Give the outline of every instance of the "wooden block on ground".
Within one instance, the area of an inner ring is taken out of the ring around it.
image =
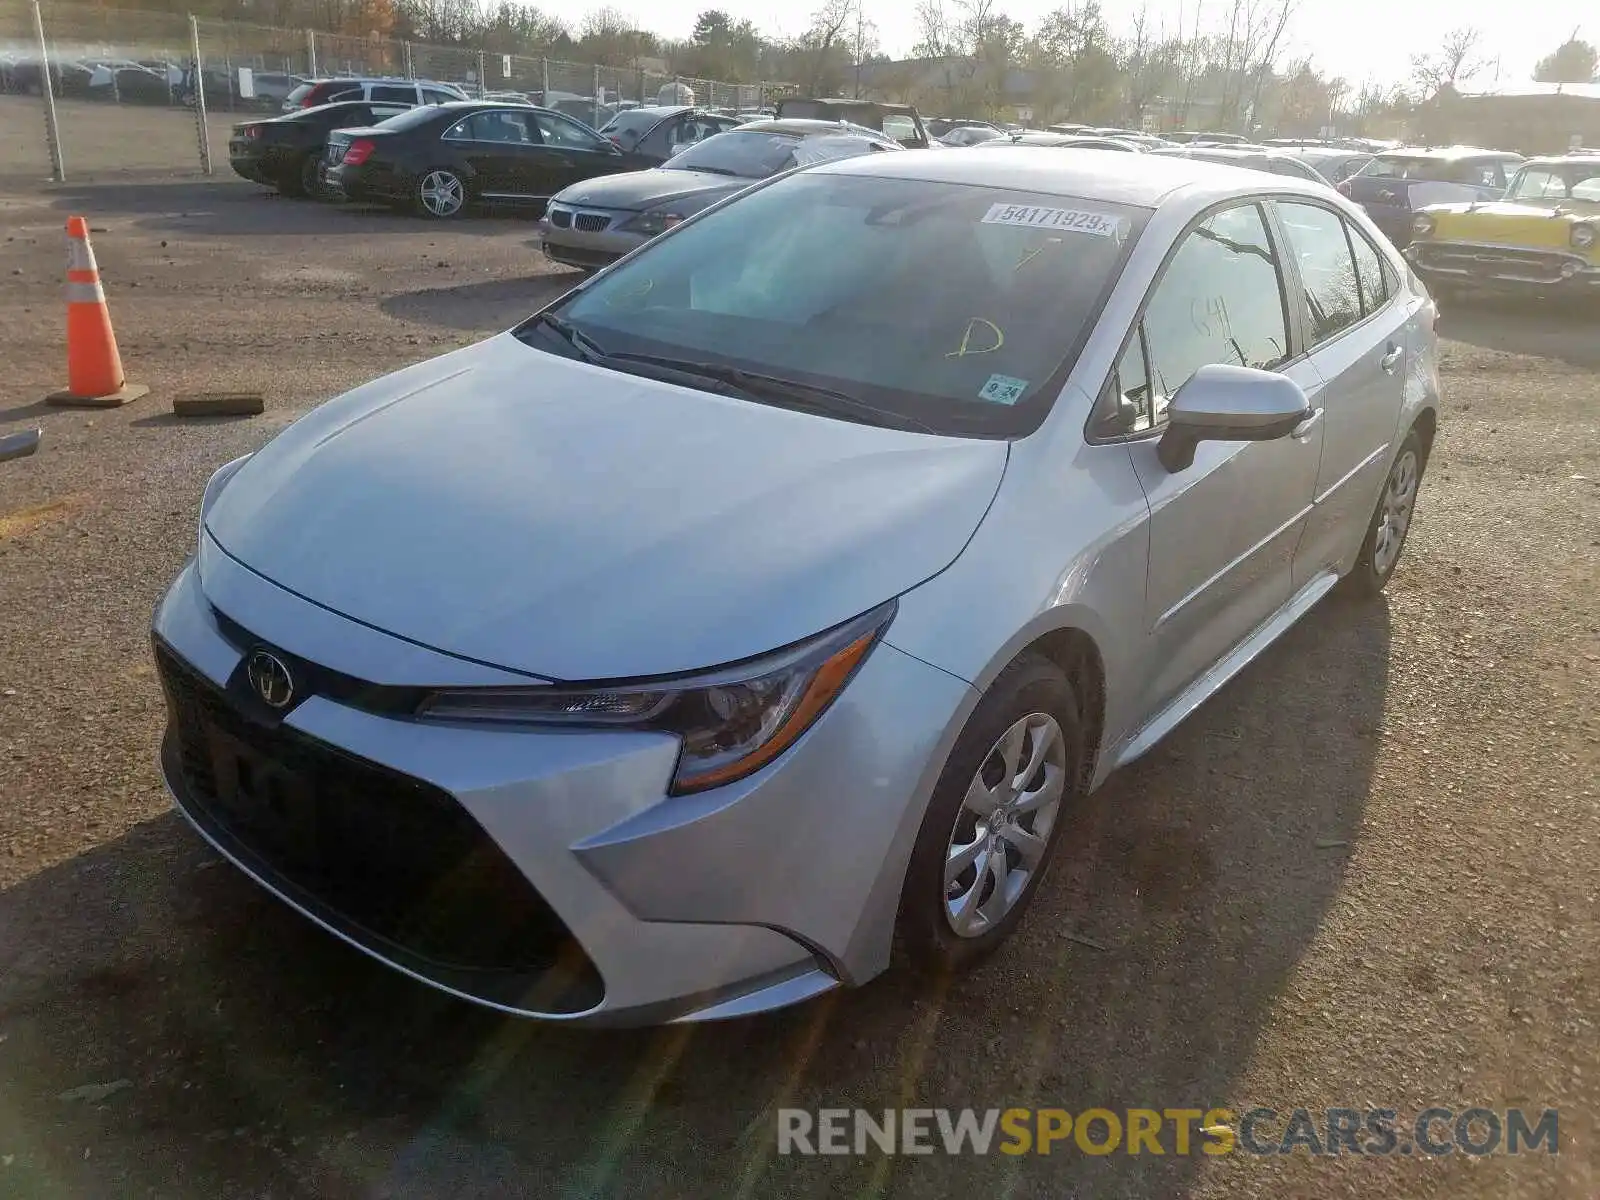
[[[233,415],[260,415],[264,410],[264,399],[260,393],[201,393],[179,396],[173,400],[173,412],[177,417],[190,417]]]

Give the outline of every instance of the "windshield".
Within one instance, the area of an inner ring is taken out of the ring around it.
[[[1507,193],[1507,198],[1517,200],[1576,200],[1600,203],[1600,158],[1592,164],[1576,164],[1526,168],[1519,172]]]
[[[670,165],[674,169],[706,171],[754,179],[767,177],[797,165],[797,153],[803,140],[797,135],[734,130],[708,138],[675,155]]]
[[[783,178],[671,233],[581,288],[553,310],[594,347],[608,354],[646,354],[733,367],[836,391],[941,432],[988,436],[1022,434],[1042,420],[1145,219],[1147,210],[1103,202],[962,184],[805,172]],[[518,331],[530,344],[560,353],[567,349],[546,324],[534,320]]]

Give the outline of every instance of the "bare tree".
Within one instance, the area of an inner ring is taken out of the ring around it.
[[[1481,65],[1476,54],[1482,32],[1474,26],[1463,26],[1449,32],[1445,37],[1438,52],[1431,55],[1417,55],[1411,59],[1412,77],[1417,85],[1423,100],[1430,99],[1445,87],[1454,87],[1459,78],[1471,75]]]
[[[1257,122],[1262,88],[1267,71],[1273,66],[1281,40],[1295,7],[1296,0],[1280,0],[1276,12],[1268,15],[1271,31],[1258,57],[1248,116],[1252,123]]]

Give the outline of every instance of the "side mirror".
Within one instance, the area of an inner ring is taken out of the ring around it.
[[[1314,415],[1303,390],[1289,377],[1274,372],[1223,364],[1201,366],[1172,398],[1167,412],[1168,424],[1158,444],[1158,458],[1169,472],[1176,473],[1192,466],[1196,445],[1202,441],[1267,441],[1285,437]]]

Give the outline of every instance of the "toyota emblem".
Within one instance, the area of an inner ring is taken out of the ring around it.
[[[275,655],[265,650],[257,650],[250,657],[247,669],[248,680],[258,697],[271,708],[278,710],[288,707],[294,698],[295,686],[293,677],[285,663]]]

